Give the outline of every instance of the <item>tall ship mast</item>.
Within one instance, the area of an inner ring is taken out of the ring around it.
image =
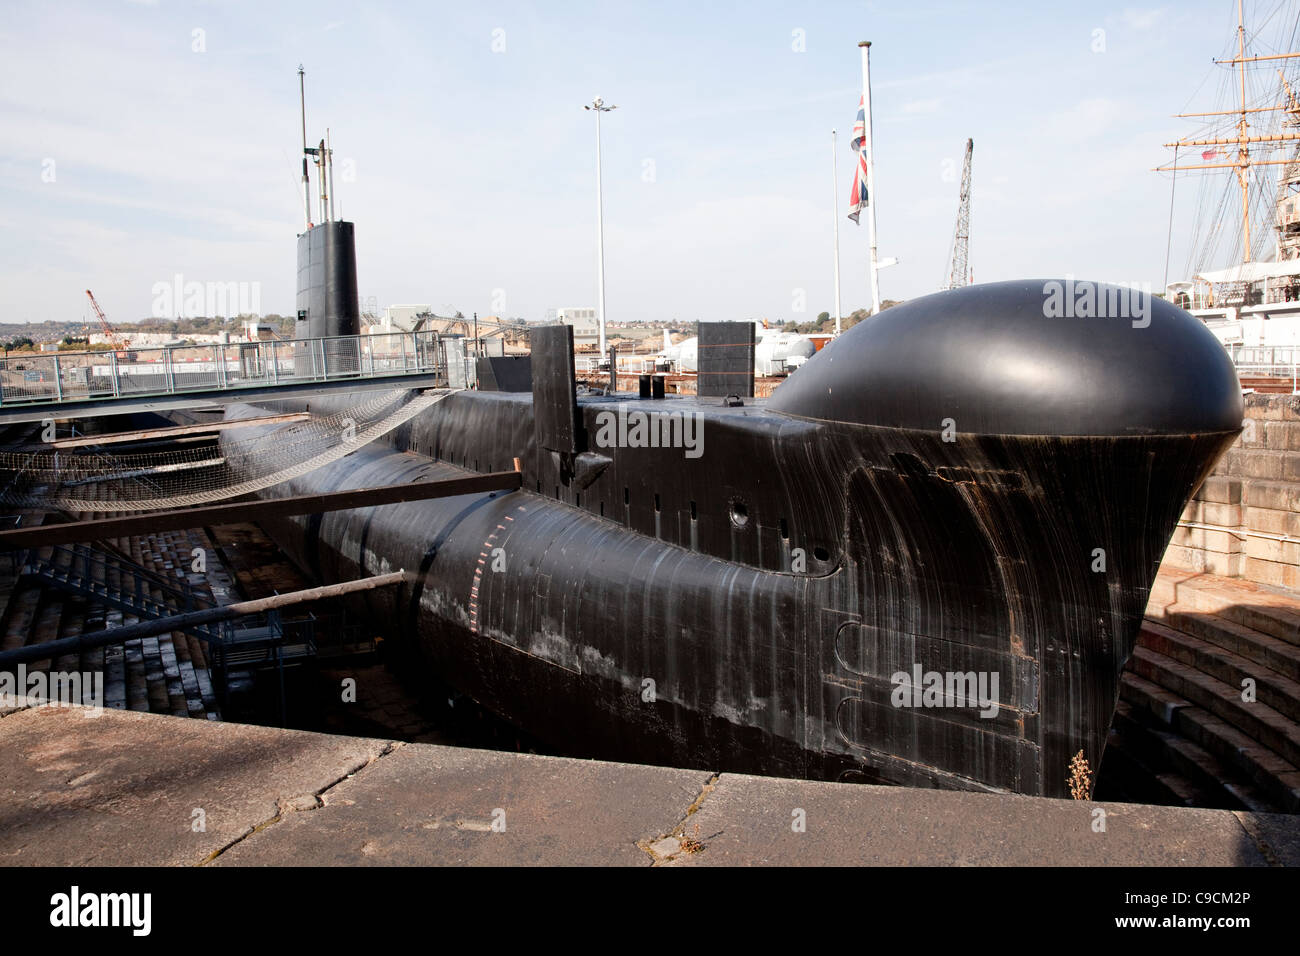
[[[1163,145],[1174,151],[1171,161],[1157,168],[1173,177],[1171,207],[1184,173],[1194,173],[1199,190],[1192,224],[1180,226],[1177,232],[1193,236],[1180,279],[1169,281],[1170,261],[1166,268],[1166,297],[1200,317],[1227,347],[1254,347],[1292,343],[1300,322],[1300,51],[1300,15],[1292,4],[1276,7],[1257,22],[1248,23],[1245,0],[1236,0],[1236,25],[1224,55],[1214,60],[1217,83],[1216,109],[1175,114],[1198,124],[1193,133]],[[1175,226],[1171,215],[1170,250]]]

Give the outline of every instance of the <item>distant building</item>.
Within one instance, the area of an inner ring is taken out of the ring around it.
[[[278,329],[274,326],[255,319],[243,321],[241,339],[245,341],[273,340],[278,338]]]
[[[582,308],[562,308],[557,310],[556,319],[562,323],[572,326],[574,331],[574,343],[575,349],[587,347],[599,348],[599,322],[595,308],[584,307]]]
[[[230,333],[225,331],[217,333],[183,333],[161,332],[143,332],[118,329],[116,333],[118,339],[129,347],[136,348],[158,347],[178,345],[184,342],[203,345],[220,344],[228,344],[230,340]],[[114,345],[107,335],[101,332],[92,332],[89,336],[89,344],[94,345]]]

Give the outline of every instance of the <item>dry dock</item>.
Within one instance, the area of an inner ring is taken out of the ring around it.
[[[0,709],[0,864],[11,865],[508,865],[894,865],[921,864],[1023,865],[1300,865],[1300,816],[1085,802],[786,780],[345,737],[114,710],[90,718],[84,708],[24,706]]]

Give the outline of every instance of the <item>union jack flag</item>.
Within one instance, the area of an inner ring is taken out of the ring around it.
[[[862,96],[860,102],[850,144],[858,155],[852,190],[850,211],[847,217],[856,223],[859,223],[859,214],[868,203],[867,180],[867,150],[865,146],[866,133],[865,96]]]

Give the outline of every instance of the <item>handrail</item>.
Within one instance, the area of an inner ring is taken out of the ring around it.
[[[461,361],[464,351],[452,345],[457,340],[428,331],[196,345],[172,345],[121,352],[112,351],[9,354],[0,359],[0,406],[54,405],[100,399],[133,398],[207,391],[226,391],[273,386],[364,379],[381,379],[422,374],[447,374],[450,360]]]
[[[48,557],[39,557],[32,548],[24,554],[21,566],[24,573],[38,578],[47,584],[149,619],[159,619],[179,614],[212,609],[216,605],[211,599],[186,583],[182,585],[124,558],[115,558],[84,546],[52,546]],[[209,642],[220,638],[220,633],[200,624],[190,632]],[[103,568],[103,582],[96,581],[91,567]],[[109,583],[109,569],[118,571],[118,586]],[[68,562],[65,566],[55,561],[58,556],[67,556]]]

